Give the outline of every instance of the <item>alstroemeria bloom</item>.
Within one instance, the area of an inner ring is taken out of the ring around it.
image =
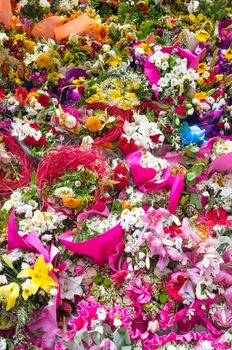
[[[6,304],[6,311],[8,311],[12,309],[15,306],[16,300],[17,299],[19,295],[20,289],[17,283],[14,282],[7,285],[3,286],[0,287],[0,299],[2,303]]]
[[[58,283],[54,281],[54,280],[49,274],[53,269],[53,267],[51,263],[45,263],[44,258],[45,257],[41,254],[37,259],[34,265],[34,268],[26,268],[23,270],[18,274],[18,278],[31,278],[31,282],[32,294],[34,294],[39,290],[37,289],[41,288],[47,293],[49,293],[52,287],[58,287]]]

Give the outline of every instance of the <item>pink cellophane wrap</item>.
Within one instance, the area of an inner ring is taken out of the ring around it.
[[[1,24],[1,21],[8,30],[11,26],[11,21],[12,11],[11,0],[0,0],[0,22]]]
[[[165,169],[163,174],[163,178],[159,181],[154,180],[156,173],[155,169],[149,168],[144,168],[139,164],[142,155],[140,151],[137,151],[127,155],[126,160],[130,167],[132,176],[136,185],[140,191],[145,193],[148,192],[160,190],[160,189],[165,187],[169,187],[171,191],[169,200],[168,209],[171,213],[175,213],[176,209],[184,187],[184,177],[182,174],[178,174],[175,176],[171,175],[169,168]]]
[[[58,238],[65,247],[69,250],[79,254],[83,254],[87,256],[91,257],[101,266],[108,262],[108,260],[111,255],[115,250],[115,247],[122,241],[124,233],[122,228],[120,224],[117,224],[116,226],[103,233],[98,236],[89,239],[83,242],[76,242],[78,243],[73,242],[74,232],[72,231],[66,232],[60,235]]]
[[[186,58],[188,63],[188,68],[190,68],[197,69],[199,61],[199,56],[197,56],[192,53],[188,50],[183,49],[177,46],[168,46],[161,49],[161,52],[167,53],[171,54],[175,49],[175,54],[182,58]],[[149,81],[151,86],[156,85],[157,85],[158,82],[160,78],[160,74],[154,63],[149,62],[149,58],[155,53],[153,53],[147,57],[144,67],[144,71],[146,76]],[[157,88],[155,92],[157,96]]]
[[[36,233],[33,231],[29,233],[29,234],[22,237],[18,234],[17,226],[15,220],[15,215],[14,211],[12,211],[8,222],[8,251],[10,251],[16,249],[24,249],[36,251],[40,254],[43,254],[46,262],[52,262],[59,252],[59,250],[60,249],[56,248],[52,243],[51,248],[49,253],[44,247]]]
[[[215,172],[221,172],[219,173],[227,172],[231,173],[232,171],[232,152],[230,152],[223,155],[217,157],[217,158],[212,161],[206,173],[207,174],[202,175],[197,178],[197,181],[205,178]],[[211,153],[211,151],[215,142],[219,139],[228,140],[232,141],[232,137],[222,136],[218,137],[216,137],[212,138],[201,147],[198,153],[198,158],[210,157]]]

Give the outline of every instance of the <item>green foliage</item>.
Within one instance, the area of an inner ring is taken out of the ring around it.
[[[217,20],[228,17],[229,14],[227,8],[231,5],[231,1],[229,0],[200,0],[199,9],[198,7],[198,12],[201,12],[208,16],[213,17]]]

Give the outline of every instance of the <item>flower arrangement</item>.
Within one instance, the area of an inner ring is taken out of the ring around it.
[[[49,205],[59,210],[65,210],[69,213],[77,213],[82,210],[87,208],[95,201],[101,198],[107,186],[107,177],[109,174],[107,163],[104,157],[97,151],[90,149],[81,149],[80,147],[70,146],[65,146],[50,152],[39,165],[37,173],[37,185],[42,197],[47,205]],[[66,160],[65,164],[63,161],[64,157]]]
[[[232,348],[232,276],[231,270],[232,196],[232,98],[232,34],[232,8],[229,0],[210,1],[126,0],[0,0],[0,298],[0,350],[228,350]]]
[[[0,190],[1,196],[7,196],[14,190],[21,186],[26,185],[30,178],[32,170],[32,166],[29,160],[17,142],[17,140],[6,131],[5,133],[1,133],[0,139],[1,139],[0,145],[1,151],[1,185]]]

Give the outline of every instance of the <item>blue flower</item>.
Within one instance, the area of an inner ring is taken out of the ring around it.
[[[185,146],[191,143],[194,143],[200,145],[205,141],[205,130],[203,130],[196,125],[194,125],[190,127],[188,123],[186,122],[182,122],[179,131],[180,136],[181,134],[182,142],[182,146]]]

